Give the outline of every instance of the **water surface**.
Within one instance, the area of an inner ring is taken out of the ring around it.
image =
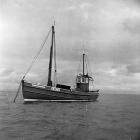
[[[9,92],[0,92],[0,139],[3,140],[139,140],[140,120],[140,95],[112,94],[101,94],[97,102],[70,102],[66,103],[50,102],[43,102],[23,103],[22,97],[18,97],[16,104],[12,103],[13,98],[15,93]]]

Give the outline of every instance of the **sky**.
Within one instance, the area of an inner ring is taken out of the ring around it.
[[[0,0],[0,90],[16,90],[21,79],[32,61],[40,46],[55,20],[56,43],[57,63],[57,78],[59,83],[73,85],[75,82],[75,77],[79,70],[80,72],[80,61],[83,51],[84,50],[87,55],[88,73],[94,77],[94,87],[98,89],[112,91],[130,91],[140,93],[140,25],[140,0],[63,0],[22,0]],[[49,39],[36,62],[31,70],[27,75],[26,80],[33,82],[47,83],[49,50],[50,46],[50,39]]]

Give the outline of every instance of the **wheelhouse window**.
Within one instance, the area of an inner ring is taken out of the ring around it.
[[[77,77],[77,83],[80,83],[81,82],[81,78],[79,77]]]
[[[82,83],[85,83],[85,79],[86,78],[82,77]]]
[[[86,83],[88,83],[88,78],[86,78]]]

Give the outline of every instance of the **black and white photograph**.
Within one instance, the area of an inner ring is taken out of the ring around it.
[[[140,140],[140,0],[0,0],[0,140]]]

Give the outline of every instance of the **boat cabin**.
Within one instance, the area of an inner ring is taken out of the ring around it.
[[[88,74],[84,75],[82,74],[78,74],[76,78],[76,90],[85,92],[89,92],[89,82],[91,78],[91,77],[88,76]]]

